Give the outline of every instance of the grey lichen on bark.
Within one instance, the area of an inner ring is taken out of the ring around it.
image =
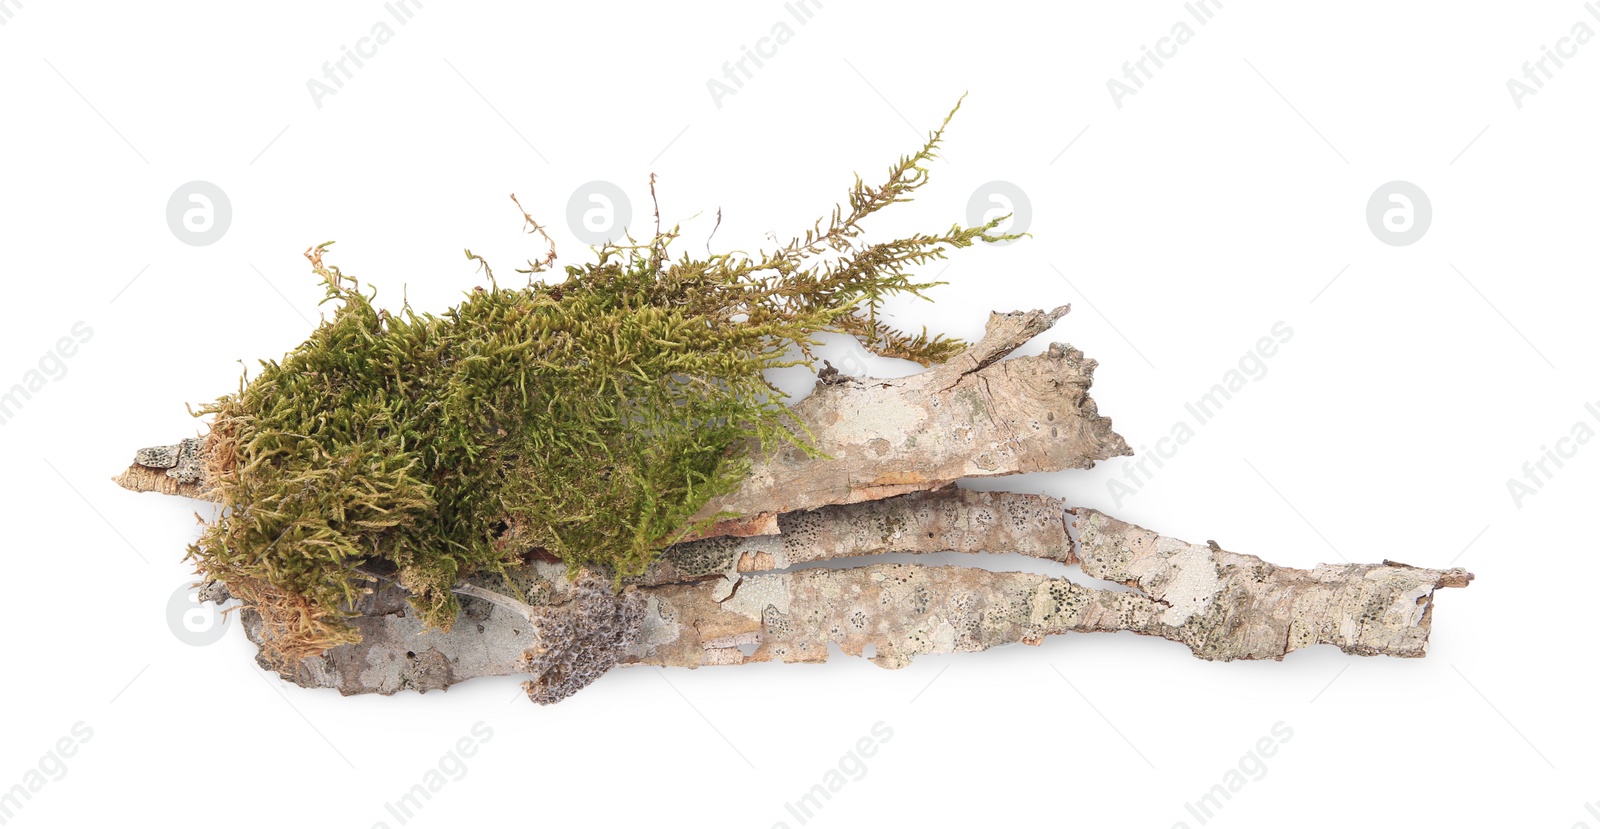
[[[517,667],[519,672],[531,676],[522,686],[530,699],[541,704],[552,704],[566,698],[596,680],[620,661],[639,638],[645,607],[644,597],[636,591],[616,592],[608,580],[591,573],[573,582],[567,600],[543,608],[535,620],[539,641],[524,651]]]
[[[186,438],[175,444],[143,448],[136,451],[133,464],[112,480],[125,488],[138,492],[152,492],[211,500],[215,498],[212,482],[207,479],[202,457],[204,442],[203,438]]]

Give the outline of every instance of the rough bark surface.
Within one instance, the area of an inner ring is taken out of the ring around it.
[[[1079,551],[1085,575],[1137,588],[1158,611],[1138,631],[1182,642],[1203,659],[1280,659],[1288,652],[1315,644],[1333,644],[1350,654],[1416,657],[1425,656],[1435,589],[1466,586],[1474,576],[1462,569],[1432,570],[1397,563],[1322,565],[1310,570],[1280,567],[1253,556],[1225,551],[1215,544],[1197,545],[1166,537],[1093,510],[1078,510]]]
[[[176,444],[144,448],[135,453],[134,463],[112,480],[121,486],[137,492],[154,492],[170,495],[178,495],[213,501],[216,496],[211,482],[206,477],[202,462],[203,438],[187,438]]]
[[[641,609],[638,630],[614,660],[625,664],[694,667],[767,661],[822,662],[832,641],[853,656],[872,646],[876,665],[901,668],[921,654],[969,652],[1017,642],[1037,644],[1053,633],[1130,631],[1180,642],[1203,660],[1280,659],[1291,650],[1326,643],[1358,655],[1422,656],[1427,646],[1434,590],[1467,585],[1472,576],[1461,570],[1432,570],[1399,564],[1326,565],[1310,570],[1278,567],[1255,557],[1167,538],[1092,510],[1075,510],[1080,537],[1074,550],[1061,501],[1042,496],[949,489],[792,515],[797,536],[683,544],[668,550],[666,562],[623,593]],[[449,631],[426,631],[406,609],[404,591],[390,584],[363,600],[356,623],[364,639],[303,661],[288,678],[307,687],[333,687],[346,694],[437,689],[478,676],[523,673],[526,651],[541,646],[531,614],[467,594],[462,619]],[[1085,575],[1134,588],[1086,586],[1063,577],[895,562],[840,569],[751,572],[818,559],[935,549],[1021,552],[1065,563],[1081,560]],[[583,592],[556,562],[535,561],[516,571],[511,585],[477,581],[480,591],[525,593],[535,608],[568,608]],[[246,614],[247,630],[259,643],[260,627]]]
[[[991,314],[982,339],[943,365],[900,379],[859,379],[826,372],[809,396],[791,407],[791,414],[811,431],[816,447],[828,457],[810,457],[792,448],[768,457],[755,456],[752,470],[739,489],[707,504],[697,517],[709,517],[725,510],[742,516],[718,524],[703,535],[775,535],[777,515],[829,505],[857,503],[946,486],[957,479],[1091,467],[1096,461],[1133,453],[1088,395],[1096,362],[1070,346],[1055,343],[1042,355],[1001,360],[1031,339],[1048,330],[1071,309],[1065,305],[1052,310]]]
[[[1075,564],[1062,500],[1043,495],[1000,492],[975,492],[948,488],[929,492],[917,492],[882,500],[831,506],[779,515],[776,520],[777,534],[751,537],[725,536],[675,544],[637,582],[645,586],[720,577],[721,583],[712,587],[713,599],[726,599],[742,573],[779,570],[812,561],[892,553],[1014,553]]]

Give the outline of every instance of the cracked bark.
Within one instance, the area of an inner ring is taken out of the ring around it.
[[[899,668],[921,654],[969,652],[1072,632],[1129,631],[1179,642],[1204,660],[1275,659],[1312,644],[1332,644],[1351,654],[1413,657],[1425,654],[1436,589],[1465,586],[1473,577],[1461,569],[1433,570],[1394,563],[1288,568],[1211,545],[1189,544],[1044,495],[965,491],[948,485],[959,478],[1079,468],[1131,451],[1087,394],[1096,364],[1072,347],[1055,343],[1042,355],[1001,360],[1067,313],[1061,309],[990,315],[985,337],[950,362],[915,376],[893,380],[845,378],[825,369],[813,393],[789,411],[811,431],[825,458],[792,451],[756,458],[743,487],[707,506],[702,515],[735,512],[698,539],[676,544],[619,595],[597,590],[589,572],[569,581],[564,564],[531,557],[506,580],[482,574],[459,584],[463,613],[449,631],[424,631],[399,586],[381,581],[351,609],[362,641],[334,648],[281,672],[297,684],[355,693],[435,690],[479,676],[535,674],[526,687],[534,700],[551,703],[579,689],[615,663],[694,667],[766,661],[817,662],[827,659],[829,641],[856,656],[872,645],[876,665]],[[842,569],[793,569],[809,563],[884,553],[1014,553],[1071,565],[1107,586],[1084,585],[1065,577],[913,563],[876,563]],[[214,498],[202,461],[203,439],[143,450],[117,482],[132,490]],[[259,646],[269,633],[248,607],[241,612],[247,633]]]
[[[691,667],[770,661],[825,662],[830,641],[852,656],[873,645],[876,665],[901,668],[919,655],[978,651],[1014,643],[1038,644],[1051,634],[1128,631],[1178,642],[1203,660],[1281,659],[1291,651],[1317,644],[1330,644],[1355,655],[1424,656],[1436,589],[1465,586],[1473,577],[1461,569],[1435,570],[1395,563],[1322,565],[1309,570],[1281,567],[1252,556],[1168,538],[1093,510],[1076,509],[1077,545],[1066,529],[1071,513],[1059,499],[1039,495],[975,492],[952,488],[782,517],[796,534],[769,538],[694,542],[669,548],[661,563],[625,591],[644,605],[639,630],[616,657],[621,664]],[[307,687],[333,687],[346,694],[438,689],[479,676],[517,674],[536,633],[523,612],[468,595],[462,619],[451,631],[425,631],[406,608],[404,590],[389,584],[363,599],[355,621],[363,640],[303,661],[288,678]],[[1067,564],[1081,562],[1085,576],[1134,588],[1098,587],[1046,575],[907,563],[769,572],[772,567],[842,557],[931,550],[1018,552]],[[559,562],[535,561],[514,571],[511,586],[486,577],[471,580],[481,591],[526,593],[542,612],[559,614],[576,589]],[[246,613],[246,631],[259,643],[260,624]]]

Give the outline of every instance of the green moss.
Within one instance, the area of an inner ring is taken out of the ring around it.
[[[676,227],[647,242],[597,247],[595,262],[565,268],[561,283],[534,283],[555,257],[529,263],[525,287],[501,287],[484,262],[490,283],[442,314],[380,311],[355,280],[321,261],[326,244],[308,253],[335,309],[299,347],[199,413],[214,415],[208,454],[227,510],[190,551],[203,570],[259,606],[272,605],[271,621],[307,652],[355,638],[343,618],[373,573],[397,577],[428,624],[447,627],[460,610],[450,588],[466,574],[506,568],[530,548],[541,547],[569,564],[637,574],[665,546],[692,529],[691,518],[712,498],[739,484],[753,443],[769,451],[790,443],[811,451],[806,435],[796,431],[763,372],[810,361],[814,335],[826,331],[853,333],[876,352],[931,364],[960,351],[960,341],[895,330],[877,320],[882,298],[931,287],[908,278],[909,269],[994,235],[998,223],[863,245],[858,222],[923,185],[944,125],[920,151],[892,166],[883,187],[856,184],[832,218],[772,252],[670,257]]]

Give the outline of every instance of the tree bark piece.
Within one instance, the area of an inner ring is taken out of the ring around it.
[[[638,629],[617,659],[623,664],[694,667],[768,661],[825,662],[830,641],[854,656],[873,646],[875,665],[900,668],[921,654],[970,652],[1018,642],[1037,644],[1053,633],[1130,631],[1180,642],[1202,659],[1275,659],[1312,644],[1334,644],[1350,654],[1413,657],[1425,654],[1435,589],[1465,586],[1473,576],[1460,569],[1432,570],[1399,564],[1325,565],[1309,570],[1279,567],[1250,556],[1167,538],[1092,510],[1076,510],[1077,553],[1066,531],[1059,501],[1045,497],[949,489],[814,511],[799,522],[803,540],[755,554],[742,545],[771,544],[771,539],[720,540],[721,558],[705,558],[705,549],[648,575],[628,591],[643,607]],[[463,616],[449,632],[426,632],[406,609],[404,592],[392,584],[363,599],[355,622],[364,639],[303,661],[288,678],[307,687],[334,687],[347,694],[437,689],[478,676],[516,674],[537,634],[524,614],[478,598],[465,598]],[[1134,591],[1081,585],[1064,577],[899,563],[835,569],[740,573],[778,563],[897,551],[939,548],[1026,552],[1066,563],[1081,559],[1086,575],[1134,587]],[[478,581],[483,590],[525,592],[531,604],[566,607],[578,593],[559,563],[535,561],[515,572],[513,586]],[[259,644],[262,629],[246,614],[246,629]],[[905,519],[896,537],[884,516]],[[696,545],[684,544],[667,551],[673,560]],[[721,562],[707,570],[700,560]]]
[[[654,586],[720,576],[726,584],[713,590],[716,599],[725,598],[742,573],[779,570],[811,561],[893,553],[1015,553],[1072,564],[1076,562],[1067,528],[1064,501],[1046,495],[999,492],[977,492],[949,488],[848,505],[836,505],[778,515],[776,535],[715,537],[673,545],[636,583]]]
[[[1322,565],[1310,570],[1281,567],[1252,556],[1222,550],[1215,542],[1202,546],[1169,538],[1089,509],[1078,511],[1079,549],[1085,575],[1136,587],[1163,608],[1144,632],[1186,643],[1202,659],[1281,659],[1287,652],[1315,644],[1332,644],[1353,655],[1425,656],[1435,589],[1466,586],[1474,576],[1462,569],[1430,570],[1397,563]]]
[[[178,495],[206,500],[215,500],[217,496],[212,483],[206,476],[202,462],[203,438],[186,438],[176,444],[143,448],[136,452],[133,465],[112,480],[125,488],[138,492],[156,492],[161,494]]]
[[[825,372],[812,393],[789,409],[792,416],[810,430],[817,448],[828,457],[810,457],[792,447],[768,457],[754,455],[752,470],[739,489],[707,504],[696,517],[705,518],[726,510],[742,517],[721,522],[701,535],[777,535],[777,515],[830,505],[849,504],[946,486],[958,479],[1090,467],[1097,461],[1133,453],[1088,395],[1097,363],[1070,346],[1055,343],[1044,354],[1001,360],[1031,339],[1051,328],[1071,307],[990,315],[983,338],[950,360],[925,372],[899,379],[858,379]]]

